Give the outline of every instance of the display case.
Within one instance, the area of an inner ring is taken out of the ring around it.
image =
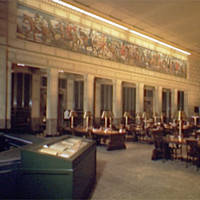
[[[41,144],[31,145],[23,148],[21,152],[22,165],[21,172],[21,198],[30,199],[80,199],[87,198],[95,182],[96,178],[96,147],[95,142],[83,138],[71,136],[65,136],[50,140]]]

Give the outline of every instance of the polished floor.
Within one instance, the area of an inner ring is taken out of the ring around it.
[[[92,200],[200,200],[200,170],[197,170],[195,166],[189,165],[187,168],[185,162],[179,160],[169,161],[158,160],[153,162],[151,159],[153,145],[137,143],[127,142],[127,149],[123,150],[107,151],[105,147],[101,146],[97,147],[97,182],[93,191],[89,199]]]

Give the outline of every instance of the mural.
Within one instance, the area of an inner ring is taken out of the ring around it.
[[[187,64],[186,61],[178,59],[174,57],[163,54],[159,52],[148,49],[114,37],[100,32],[87,27],[85,27],[65,19],[53,16],[31,8],[18,4],[17,23],[17,34],[18,38],[24,39],[44,44],[77,52],[96,57],[126,64],[140,67],[156,71],[170,74],[186,78],[186,68]]]

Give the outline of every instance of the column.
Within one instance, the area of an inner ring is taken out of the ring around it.
[[[142,113],[144,110],[144,83],[137,83],[136,86],[136,112]]]
[[[57,112],[58,94],[58,70],[56,69],[49,69],[47,73],[48,74],[47,83],[47,114],[46,127],[45,134],[48,135],[57,135]]]
[[[189,112],[188,106],[189,108],[188,101],[188,92],[186,91],[184,91],[184,110],[187,117],[189,115],[188,111]]]
[[[172,113],[171,111],[172,118],[173,118],[177,110],[177,91],[179,90],[175,89],[172,89],[172,93],[171,98],[172,98],[171,101],[171,105]]]
[[[74,79],[69,75],[67,78],[67,109],[70,110],[74,110]]]
[[[162,111],[162,87],[160,86],[156,86],[155,89],[155,94],[153,98],[154,99],[153,103],[154,101],[153,110],[154,111],[156,112],[160,115]]]
[[[101,86],[99,82],[98,81],[97,79],[95,86],[95,112],[94,110],[95,114],[95,118],[97,118],[101,117],[100,114],[100,106],[101,100],[100,102],[101,89],[100,91]]]
[[[32,102],[31,119],[31,126],[33,127],[31,127],[33,131],[36,131],[40,129],[40,74],[38,73],[33,73],[32,76]]]
[[[118,125],[118,123],[119,125],[122,117],[122,81],[120,80],[113,80],[113,109],[114,119],[113,123]]]
[[[93,115],[94,109],[93,110],[94,103],[94,75],[86,74],[84,77],[84,111],[90,111]]]
[[[167,90],[166,96],[167,94],[166,101],[167,109],[166,110],[166,114],[167,118],[169,118],[170,120],[171,114],[171,90]]]
[[[6,128],[9,129],[11,128],[11,106],[12,90],[12,64],[9,60],[8,62],[7,75],[7,111],[6,124]]]
[[[2,129],[6,128],[6,109],[7,105],[6,100],[7,100],[6,95],[7,85],[6,80],[7,82],[7,68],[6,70],[7,65],[6,52],[4,49],[0,49],[0,129]]]
[[[100,123],[101,115],[100,117],[101,112],[100,114],[101,98],[100,100],[101,94],[101,85],[98,80],[96,80],[94,85],[95,89],[94,87],[95,93],[95,98],[94,105],[95,103],[94,109],[94,113],[95,123],[100,125]]]

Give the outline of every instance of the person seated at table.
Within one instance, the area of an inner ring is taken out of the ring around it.
[[[64,113],[64,120],[66,124],[66,127],[70,127],[70,114],[71,110],[65,110]]]

